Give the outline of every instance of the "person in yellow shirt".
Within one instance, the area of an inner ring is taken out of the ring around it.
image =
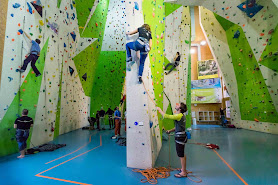
[[[177,114],[172,115],[164,114],[166,113],[162,111],[161,108],[157,107],[158,112],[163,116],[164,120],[165,118],[174,120],[175,124],[175,128],[166,131],[167,133],[168,134],[172,132],[175,132],[175,136],[176,148],[177,154],[180,159],[182,168],[181,167],[181,172],[177,174],[174,176],[178,178],[187,177],[186,164],[186,157],[184,153],[185,143],[187,142],[186,127],[186,123],[185,125],[186,119],[184,113],[187,112],[187,108],[186,104],[182,103],[178,104],[178,102],[175,108],[177,112]]]

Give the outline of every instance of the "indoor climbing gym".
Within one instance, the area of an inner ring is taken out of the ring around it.
[[[0,181],[0,185],[138,185],[146,184],[174,185],[278,185],[278,20],[278,0],[69,0],[0,0]]]

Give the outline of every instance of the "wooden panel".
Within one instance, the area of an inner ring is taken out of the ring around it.
[[[0,33],[1,33],[0,36],[0,86],[1,84],[1,75],[2,69],[3,57],[4,45],[5,35],[6,25],[6,21],[8,6],[8,0],[1,0],[0,3]]]

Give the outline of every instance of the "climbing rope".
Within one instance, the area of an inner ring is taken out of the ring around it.
[[[140,182],[145,183],[147,182],[151,184],[156,184],[158,183],[157,179],[164,179],[169,177],[170,176],[170,172],[175,171],[179,171],[182,169],[178,168],[172,168],[171,165],[170,161],[171,157],[170,148],[170,136],[173,136],[169,134],[168,134],[169,152],[169,163],[168,167],[161,167],[146,169],[145,170],[135,169],[131,170],[134,172],[140,173],[145,177],[141,179]],[[198,183],[202,182],[202,179],[192,174],[192,171],[186,171],[187,174],[187,178],[192,181]],[[198,180],[193,180],[196,179]],[[193,178],[195,179],[192,179]]]
[[[142,81],[143,85],[146,92],[149,97],[156,107],[156,104],[154,100],[152,99],[145,86],[145,84],[143,80]]]

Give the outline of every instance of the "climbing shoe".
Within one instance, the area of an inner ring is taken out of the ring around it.
[[[131,71],[131,69],[132,65],[136,62],[133,61],[129,61],[131,62],[127,62],[127,67],[125,68],[129,71]]]
[[[131,62],[132,61],[132,57],[128,57],[126,61],[127,62]]]
[[[18,72],[24,72],[26,71],[22,69],[18,69]]]
[[[37,77],[41,76],[40,72],[39,74],[36,74],[36,78]]]

